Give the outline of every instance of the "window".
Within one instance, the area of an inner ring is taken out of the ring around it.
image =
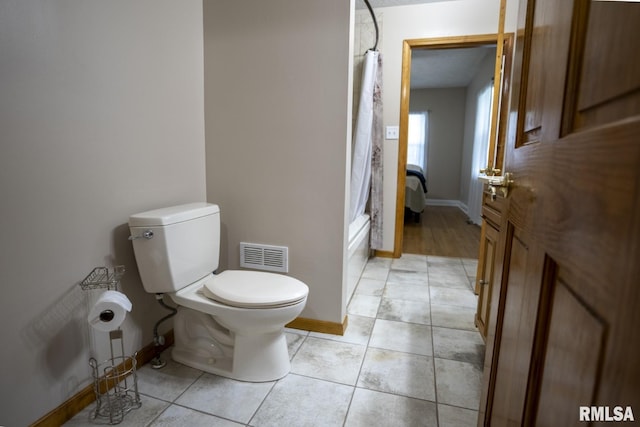
[[[493,91],[493,82],[491,81],[478,93],[477,103],[474,144],[473,154],[472,179],[476,178],[481,174],[480,170],[485,169],[488,165],[488,153],[490,134]]]
[[[408,132],[407,164],[413,164],[421,167],[423,171],[426,171],[427,160],[428,126],[428,112],[422,112],[418,113],[409,113]]]
[[[489,82],[478,94],[477,101],[472,163],[469,190],[468,215],[471,221],[477,224],[481,224],[481,212],[483,184],[478,178],[481,170],[487,167],[491,120],[492,101],[493,89],[493,83]]]

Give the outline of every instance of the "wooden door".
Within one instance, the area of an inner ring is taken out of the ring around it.
[[[505,257],[497,263],[503,274],[494,285],[492,318],[489,322],[485,378],[479,425],[536,425],[559,426],[580,425],[581,406],[607,407],[610,415],[616,407],[631,408],[636,419],[640,418],[640,42],[640,4],[621,1],[560,0],[521,0],[505,167],[513,176],[499,238]]]
[[[485,219],[483,222],[480,242],[482,255],[478,270],[479,274],[477,279],[478,301],[477,311],[475,317],[475,324],[483,338],[486,339],[489,315],[491,311],[491,297],[495,273],[494,269],[497,250],[498,230]]]

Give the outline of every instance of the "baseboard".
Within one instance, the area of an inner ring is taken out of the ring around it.
[[[31,427],[56,427],[64,424],[89,405],[95,401],[94,383],[88,385],[69,399],[32,424]],[[317,332],[338,335],[343,335],[349,322],[346,315],[342,323],[318,320],[314,319],[298,318],[286,325],[288,328],[300,329]],[[153,342],[136,353],[136,365],[140,367],[152,360],[156,356],[158,349]],[[165,335],[165,344],[159,347],[161,351],[173,345],[174,341],[173,329]]]
[[[469,215],[469,210],[467,205],[461,201],[460,200],[458,208],[468,217]]]
[[[53,410],[32,424],[31,427],[54,427],[62,425],[95,401],[94,383],[87,386],[75,395]],[[158,349],[153,342],[136,353],[136,365],[140,367],[152,360],[155,357]],[[165,344],[159,347],[161,351],[173,345],[174,340],[173,329],[165,335]]]
[[[348,322],[347,316],[345,316],[342,323],[332,322],[320,320],[304,318],[297,318],[285,326],[290,328],[337,335],[344,335]]]
[[[375,257],[388,258],[396,258],[393,251],[388,251],[374,250],[374,255]]]
[[[425,204],[428,206],[448,206],[461,208],[462,202],[458,200],[436,199],[427,199]]]

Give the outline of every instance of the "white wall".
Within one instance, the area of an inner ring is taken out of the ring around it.
[[[221,207],[222,245],[221,269],[239,268],[239,241],[288,246],[290,273],[310,286],[309,300],[301,317],[341,323],[345,315],[346,283],[344,258],[346,247],[347,167],[350,163],[351,103],[351,59],[352,5],[341,0],[319,1],[315,0],[258,2],[251,0],[239,0],[231,2],[205,1],[205,74],[207,177],[207,199]]]
[[[196,0],[176,2],[165,0],[89,1],[12,0],[0,3],[0,217],[0,282],[2,286],[0,317],[2,350],[0,354],[0,426],[25,426],[37,420],[90,383],[89,357],[106,358],[107,334],[89,329],[86,318],[93,296],[80,290],[78,283],[96,266],[124,264],[127,269],[121,288],[133,302],[133,311],[123,326],[126,350],[129,354],[151,342],[154,322],[166,313],[149,294],[144,293],[136,269],[126,224],[129,214],[152,208],[205,198],[202,3]]]
[[[379,49],[383,56],[384,65],[383,70],[384,86],[383,90],[384,126],[399,125],[401,72],[402,62],[402,42],[406,39],[428,38],[496,33],[498,29],[499,0],[459,0],[457,1],[437,2],[420,5],[380,8],[376,9],[376,15],[380,14],[384,21],[383,32]],[[395,226],[395,216],[397,181],[398,140],[386,140],[384,150],[384,251],[393,251]],[[505,28],[512,31],[516,24],[518,0],[507,0],[507,7]],[[368,14],[368,10],[359,10],[358,13]]]
[[[466,88],[444,88],[420,89],[412,90],[410,96],[410,112],[429,111],[428,164],[426,169],[428,190],[427,199],[432,200],[439,200],[456,201],[460,200],[461,162],[463,148],[466,99]]]

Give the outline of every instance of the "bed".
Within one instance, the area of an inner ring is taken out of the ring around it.
[[[426,203],[427,186],[425,174],[422,168],[413,164],[407,164],[406,171],[405,194],[405,214],[412,216],[416,222],[420,220],[420,215],[423,211]]]

